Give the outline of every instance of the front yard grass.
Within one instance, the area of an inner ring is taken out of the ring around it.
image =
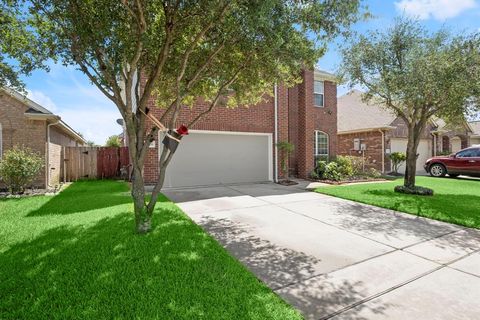
[[[128,187],[125,183],[112,181],[75,182],[55,197],[41,196],[28,198],[0,200],[0,319],[301,319],[300,314],[277,296],[199,227],[195,224],[173,203],[163,197],[157,205],[154,220],[155,230],[144,237],[133,233],[132,207]]]
[[[323,187],[316,189],[317,192],[359,202],[439,220],[469,227],[480,228],[480,180],[470,179],[457,179],[422,177],[417,177],[417,185],[433,189],[435,193],[432,197],[401,194],[393,191],[394,186],[403,184],[403,180],[399,179],[392,182],[365,184],[342,186],[333,186]]]

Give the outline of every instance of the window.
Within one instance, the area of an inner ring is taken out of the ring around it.
[[[318,107],[323,107],[324,105],[324,82],[322,81],[314,81],[314,105]]]
[[[460,152],[456,154],[456,157],[460,158],[464,158],[479,157],[480,155],[479,149],[469,149]]]
[[[315,159],[317,159],[321,157],[328,157],[329,153],[329,149],[328,144],[329,146],[328,136],[327,134],[321,131],[315,131],[315,140],[314,147],[315,147],[314,151]]]
[[[0,159],[2,159],[2,153],[3,151],[2,146],[3,142],[2,137],[2,126],[0,122]]]

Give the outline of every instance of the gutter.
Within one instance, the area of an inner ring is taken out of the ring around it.
[[[381,133],[382,137],[382,173],[385,173],[385,132],[381,129],[378,131]]]
[[[366,128],[351,130],[339,131],[338,130],[337,135],[351,134],[356,133],[360,133],[379,130],[384,130],[386,131],[395,129],[397,127],[389,126],[385,126],[381,127],[378,127]]]
[[[275,160],[274,167],[274,182],[277,183],[278,181],[278,149],[277,145],[278,141],[278,90],[277,85],[275,82],[274,89],[274,156]]]

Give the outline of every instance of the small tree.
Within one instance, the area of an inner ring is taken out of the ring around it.
[[[15,147],[4,152],[2,160],[0,162],[0,178],[7,186],[10,192],[15,194],[24,192],[26,187],[33,182],[44,165],[44,159],[37,153],[28,148],[22,147]]]
[[[352,87],[361,85],[366,91],[362,98],[367,102],[377,103],[382,105],[403,120],[406,126],[408,140],[406,154],[406,168],[404,182],[405,188],[415,190],[415,181],[417,150],[422,135],[430,118],[434,116],[450,121],[461,119],[478,107],[478,100],[480,96],[480,34],[465,34],[454,36],[446,30],[430,33],[416,21],[400,17],[390,29],[370,32],[350,41],[343,50],[343,60],[340,75]]]
[[[389,157],[392,163],[393,171],[396,174],[398,174],[398,170],[401,164],[402,165],[406,160],[406,154],[402,152],[394,152],[390,154]]]
[[[106,147],[120,147],[121,145],[121,140],[119,136],[117,135],[113,135],[109,137],[108,138],[105,144]]]
[[[289,172],[288,161],[289,157],[294,150],[295,148],[294,144],[291,143],[287,141],[284,141],[277,143],[277,147],[279,152],[280,152],[280,165],[283,175],[284,178],[288,183],[289,179]]]

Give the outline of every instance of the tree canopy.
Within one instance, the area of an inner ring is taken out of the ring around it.
[[[312,68],[325,51],[328,42],[359,19],[360,0],[306,1],[276,0],[36,0],[24,2],[36,31],[49,46],[54,55],[64,64],[77,66],[118,108],[125,122],[134,181],[132,189],[138,226],[144,223],[146,229],[160,189],[163,185],[164,171],[174,153],[164,149],[159,161],[159,179],[147,206],[144,201],[143,164],[151,142],[157,137],[158,127],[147,131],[145,110],[153,95],[158,106],[166,110],[160,120],[168,129],[175,129],[180,112],[190,112],[196,99],[204,100],[208,107],[186,125],[191,127],[217,106],[230,107],[259,102],[265,94],[272,94],[273,83],[291,85],[297,82],[302,68]]]
[[[351,87],[359,86],[365,89],[364,100],[382,105],[404,120],[408,128],[407,165],[405,186],[414,188],[415,184],[417,149],[421,135],[431,117],[439,117],[451,122],[465,121],[465,117],[475,112],[478,108],[480,93],[480,33],[472,33],[454,34],[445,29],[434,32],[430,32],[417,21],[399,17],[391,28],[368,32],[367,34],[358,36],[350,41],[343,50],[343,59],[340,75]]]
[[[22,75],[29,75],[35,68],[46,68],[44,62],[50,55],[44,42],[39,39],[38,34],[32,30],[30,17],[25,15],[23,11],[22,1],[10,0],[2,0],[0,3],[0,86],[7,86],[14,89],[21,90],[23,89]]]

